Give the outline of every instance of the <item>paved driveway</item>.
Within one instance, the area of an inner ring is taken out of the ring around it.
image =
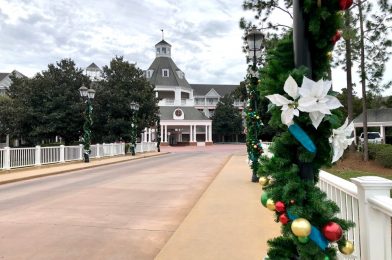
[[[245,145],[215,145],[210,147],[180,148],[163,147],[162,151],[172,151],[169,155],[99,167],[93,169],[76,171],[70,173],[0,186],[0,259],[153,259],[184,218],[232,153],[245,153]]]

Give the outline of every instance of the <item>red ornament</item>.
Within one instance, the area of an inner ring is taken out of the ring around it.
[[[339,0],[339,9],[341,10],[345,10],[347,9],[352,5],[353,1],[354,0]]]
[[[284,212],[285,212],[285,204],[281,201],[279,201],[275,203],[275,209],[276,211],[281,213]]]
[[[331,242],[334,242],[338,240],[342,237],[343,231],[339,224],[338,224],[334,222],[329,222],[322,228],[322,232],[326,239]]]
[[[331,40],[333,44],[337,44],[335,43],[340,40],[342,32],[341,34],[341,31],[337,31],[334,36],[333,36]]]
[[[288,216],[284,213],[285,214],[281,214],[279,217],[279,221],[284,225],[286,225],[289,221],[289,220]]]

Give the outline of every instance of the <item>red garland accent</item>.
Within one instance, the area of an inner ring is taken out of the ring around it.
[[[285,214],[281,214],[279,217],[279,221],[284,225],[286,225],[289,221],[289,220],[288,216],[284,213]]]
[[[341,10],[345,10],[347,9],[352,5],[353,1],[354,0],[339,0],[339,9]]]
[[[276,211],[281,213],[284,212],[285,212],[285,204],[281,201],[279,201],[275,203],[275,209]]]
[[[331,40],[333,44],[337,44],[335,43],[340,40],[342,34],[341,31],[337,31],[334,36],[333,36]]]
[[[326,239],[331,242],[334,242],[338,240],[342,237],[343,231],[339,224],[338,224],[334,222],[329,222],[322,228],[322,232]]]

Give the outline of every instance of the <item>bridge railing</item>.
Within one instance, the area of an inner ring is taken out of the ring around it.
[[[61,146],[45,147],[38,146],[27,148],[14,148],[6,147],[0,150],[0,170],[8,170],[14,168],[37,166],[45,164],[60,163],[71,161],[83,160],[83,145],[69,146],[59,145]],[[107,156],[116,156],[125,154],[125,143],[115,143],[105,144],[101,144],[91,145],[91,151],[90,158],[99,158]],[[149,142],[137,143],[136,153],[144,152],[156,151],[156,143]]]
[[[353,254],[348,256],[338,253],[338,259],[374,260],[383,259],[392,259],[391,253],[392,249],[391,234],[392,200],[390,196],[390,191],[392,187],[392,181],[378,176],[367,176],[351,178],[351,182],[331,174],[325,171],[320,171],[317,186],[326,193],[328,198],[333,201],[339,206],[340,210],[338,217],[355,222],[355,227],[349,230],[346,235],[349,240],[353,241],[355,250]],[[270,143],[262,143],[268,149]]]

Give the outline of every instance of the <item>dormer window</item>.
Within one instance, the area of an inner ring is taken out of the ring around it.
[[[165,77],[169,77],[169,69],[162,69],[162,76]]]
[[[151,78],[153,74],[153,71],[155,70],[147,70],[146,73],[146,78]]]
[[[166,54],[166,47],[162,47],[162,53],[165,54]]]
[[[183,72],[179,70],[177,70],[177,74],[180,79],[183,79],[184,77],[184,72]]]
[[[156,53],[159,54],[160,54],[160,48],[158,48],[160,47],[156,48]]]

